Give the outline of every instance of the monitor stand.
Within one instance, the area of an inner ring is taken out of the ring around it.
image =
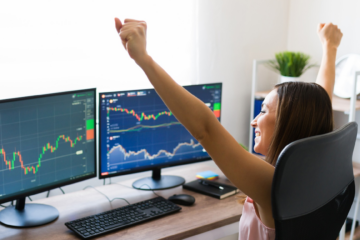
[[[133,187],[136,189],[143,190],[162,190],[176,187],[184,184],[185,183],[185,179],[181,177],[177,176],[167,175],[161,175],[161,168],[156,168],[158,169],[153,169],[152,176],[153,177],[146,177],[138,180],[133,183]]]
[[[0,222],[8,226],[17,227],[32,227],[46,224],[53,221],[58,218],[59,214],[58,210],[51,206],[43,204],[29,203],[31,204],[25,204],[25,197],[16,200],[16,206],[10,206],[0,211]]]

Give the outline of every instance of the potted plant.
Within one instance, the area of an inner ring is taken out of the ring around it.
[[[267,65],[272,69],[280,73],[280,82],[297,81],[302,74],[307,70],[312,67],[316,66],[316,64],[309,64],[310,56],[300,52],[295,52],[286,51],[280,52],[275,54],[275,59],[267,61]]]

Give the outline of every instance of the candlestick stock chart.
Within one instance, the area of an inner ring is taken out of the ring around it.
[[[94,143],[94,93],[85,92],[84,94],[70,94],[50,96],[46,98],[34,98],[0,103],[0,197],[4,197],[27,190],[41,188],[95,173],[94,158],[95,151],[89,151],[88,147]]]
[[[130,91],[124,92],[100,93],[100,134],[101,176],[105,175],[169,163],[184,162],[194,159],[208,158],[209,156],[205,150],[174,116],[172,112],[168,109],[161,99],[153,89]],[[207,104],[213,111],[216,117],[220,120],[220,90],[216,89],[207,89],[202,86],[196,86],[196,88],[190,88],[189,90]]]

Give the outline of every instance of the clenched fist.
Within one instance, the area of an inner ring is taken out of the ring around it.
[[[127,51],[132,59],[134,59],[138,64],[142,61],[146,59],[148,55],[146,49],[146,32],[147,26],[145,22],[131,19],[125,19],[124,24],[117,18],[115,18],[115,26],[124,47]]]
[[[333,48],[337,49],[341,41],[343,35],[339,28],[335,25],[331,23],[327,23],[327,24],[322,23],[318,25],[318,35],[323,46],[324,47],[329,48]]]

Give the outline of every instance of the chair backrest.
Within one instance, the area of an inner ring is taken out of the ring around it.
[[[336,239],[352,205],[355,192],[352,158],[357,132],[357,125],[354,121],[347,124],[339,129],[329,133],[298,140],[293,142],[286,146],[280,154],[275,167],[275,171],[272,186],[272,209],[275,222],[276,236],[276,240],[287,240]]]

